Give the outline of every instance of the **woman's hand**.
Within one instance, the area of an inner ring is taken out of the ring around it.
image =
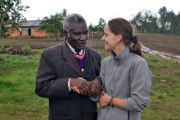
[[[112,97],[108,95],[108,94],[103,91],[103,95],[99,100],[100,107],[104,107],[108,105],[110,101],[111,98]]]

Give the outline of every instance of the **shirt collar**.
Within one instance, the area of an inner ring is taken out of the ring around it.
[[[66,41],[66,42],[72,52],[77,54],[77,53],[73,47],[69,44],[67,40]],[[83,50],[82,48],[79,52],[79,55],[82,55],[83,54]]]
[[[121,63],[123,63],[126,59],[130,52],[130,48],[128,47],[126,47],[120,54],[116,56],[115,53],[114,54],[111,50],[111,55],[113,58],[113,59],[117,60]]]

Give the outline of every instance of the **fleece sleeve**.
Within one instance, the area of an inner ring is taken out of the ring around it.
[[[150,70],[146,62],[147,61],[140,61],[132,67],[130,74],[131,84],[130,82],[131,88],[131,94],[129,98],[125,99],[125,109],[129,111],[136,112],[141,112],[145,109],[144,108],[148,106],[148,104],[147,100],[149,99],[151,84],[152,75]]]

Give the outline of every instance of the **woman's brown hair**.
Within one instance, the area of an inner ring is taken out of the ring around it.
[[[122,18],[117,18],[113,19],[109,21],[108,22],[109,27],[112,33],[116,35],[121,34],[123,38],[124,43],[125,45],[130,47],[130,51],[139,55],[142,56],[142,52],[141,48],[142,46],[140,42],[138,40],[136,36],[133,36],[133,30],[131,24],[126,20]]]

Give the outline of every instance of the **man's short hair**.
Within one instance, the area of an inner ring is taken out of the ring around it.
[[[63,27],[64,31],[65,31],[69,32],[72,27],[72,24],[75,23],[85,23],[87,25],[86,21],[81,15],[77,14],[72,14],[68,15],[65,19],[63,23]]]

